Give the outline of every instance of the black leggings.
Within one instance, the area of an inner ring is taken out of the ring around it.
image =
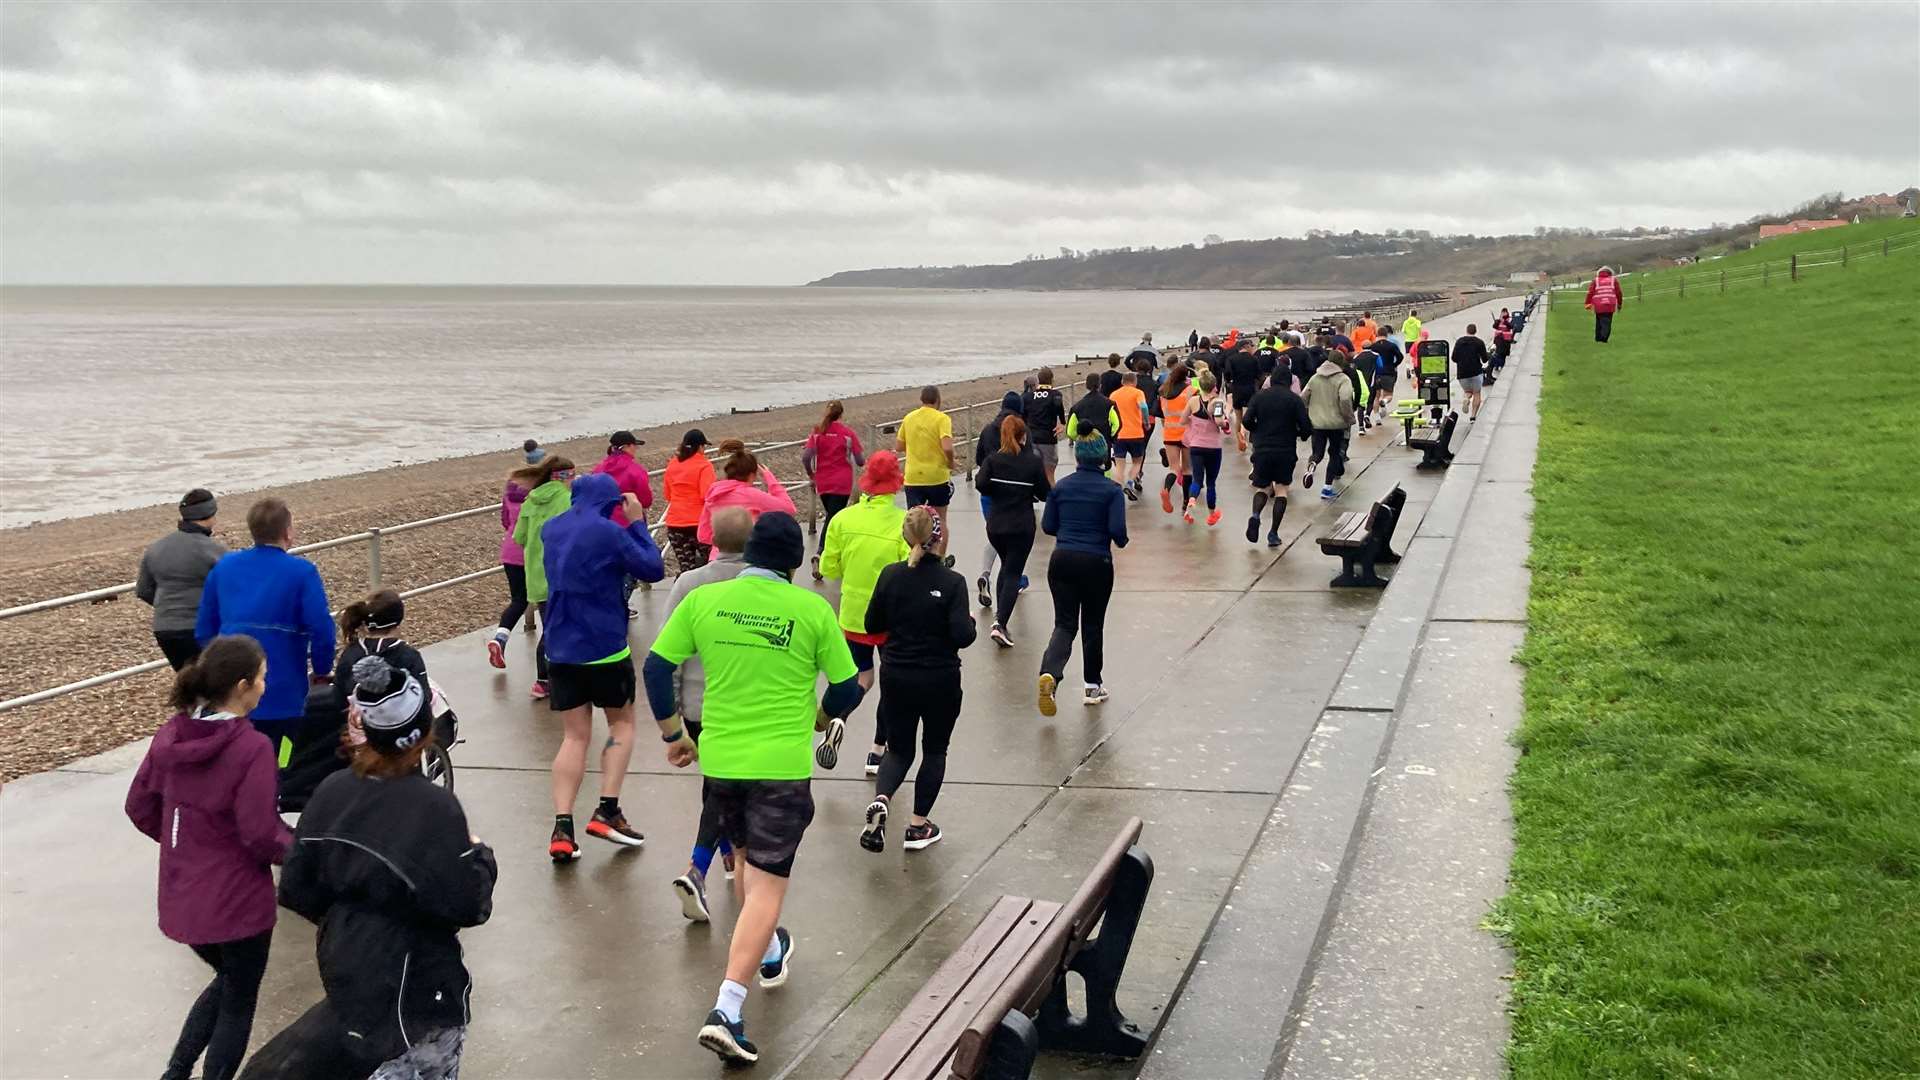
[[[499,619],[499,628],[511,631],[525,613],[529,605],[526,586],[526,574],[524,565],[510,564],[502,564],[509,590],[510,598]]]
[[[1055,608],[1055,625],[1041,665],[1041,672],[1052,675],[1057,682],[1063,678],[1066,661],[1070,657],[1077,631],[1084,639],[1083,673],[1085,683],[1090,686],[1102,682],[1104,618],[1111,595],[1114,578],[1112,558],[1090,553],[1056,548],[1049,563],[1048,581]]]
[[[1212,448],[1190,447],[1188,451],[1192,473],[1190,482],[1191,494],[1197,497],[1202,488],[1203,482],[1206,495],[1206,505],[1212,510],[1217,504],[1217,482],[1223,459],[1223,449],[1218,447]]]
[[[162,1080],[187,1080],[203,1051],[205,1055],[205,1080],[230,1080],[239,1071],[250,1037],[260,983],[266,967],[271,939],[271,929],[255,936],[224,943],[191,946],[196,955],[211,966],[216,974],[191,1007],[172,1052]]]
[[[890,664],[881,667],[878,715],[886,733],[886,750],[878,775],[877,794],[890,797],[899,789],[915,757],[915,735],[918,728],[925,753],[915,778],[913,814],[924,818],[931,812],[943,782],[950,739],[961,708],[962,690],[959,670],[936,670],[905,668]]]
[[[196,638],[195,630],[183,630],[153,631],[153,637],[174,671],[178,671],[197,658],[201,650]]]
[[[998,532],[990,530],[987,535],[988,541],[999,558],[1000,564],[995,581],[995,621],[1004,628],[1008,625],[1019,595],[1021,580],[1026,571],[1026,565],[1035,541],[1035,533],[1030,530],[1023,532]]]
[[[820,525],[819,539],[816,545],[816,554],[823,553],[826,540],[827,528],[834,516],[848,505],[851,496],[847,494],[837,494],[820,492],[817,496],[823,515]]]

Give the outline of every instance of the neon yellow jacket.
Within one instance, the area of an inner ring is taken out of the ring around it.
[[[1407,343],[1406,348],[1410,353],[1417,345],[1422,324],[1418,318],[1410,315],[1403,323],[1401,328],[1402,340]]]
[[[866,612],[879,575],[886,566],[904,561],[911,552],[902,535],[905,510],[896,506],[890,495],[865,495],[835,515],[828,527],[820,561],[822,576],[842,581],[839,622],[843,630],[866,634]]]

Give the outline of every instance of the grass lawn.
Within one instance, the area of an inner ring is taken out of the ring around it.
[[[1510,894],[1488,919],[1516,948],[1511,1064],[1517,1077],[1877,1078],[1920,1075],[1920,474],[1920,251],[1727,294],[1628,302],[1606,347],[1595,344],[1578,296],[1562,294],[1549,324],[1536,495],[1522,757],[1512,783],[1518,840]],[[1840,229],[1793,241],[1835,247]]]

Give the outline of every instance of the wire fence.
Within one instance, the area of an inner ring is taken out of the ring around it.
[[[1725,269],[1695,269],[1675,274],[1662,273],[1649,289],[1647,273],[1630,273],[1621,276],[1622,291],[1635,301],[1666,296],[1684,297],[1723,294],[1731,289],[1797,282],[1803,274],[1825,268],[1850,266],[1854,261],[1920,252],[1920,229],[1867,243],[1843,245],[1835,248],[1792,253],[1782,259],[1748,263]],[[1587,279],[1554,283],[1553,291],[1584,290]]]

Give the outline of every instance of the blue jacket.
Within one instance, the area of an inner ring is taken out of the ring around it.
[[[335,648],[335,631],[321,577],[312,563],[277,546],[259,545],[222,556],[207,575],[198,610],[194,635],[202,647],[219,635],[246,635],[258,641],[268,659],[266,692],[250,716],[256,721],[292,721],[304,717],[310,674],[330,674]]]
[[[1042,530],[1056,537],[1056,550],[1076,551],[1103,556],[1111,556],[1111,545],[1126,546],[1128,539],[1124,496],[1119,485],[1108,479],[1099,465],[1079,465],[1073,473],[1059,481],[1048,496],[1042,518]]]
[[[541,530],[543,564],[549,588],[544,643],[550,662],[584,665],[607,659],[628,647],[628,616],[622,584],[627,575],[646,582],[660,581],[664,575],[663,559],[643,520],[623,527],[611,521],[612,512],[621,505],[621,490],[611,475],[591,474],[578,477],[572,485],[570,509],[546,522]]]

